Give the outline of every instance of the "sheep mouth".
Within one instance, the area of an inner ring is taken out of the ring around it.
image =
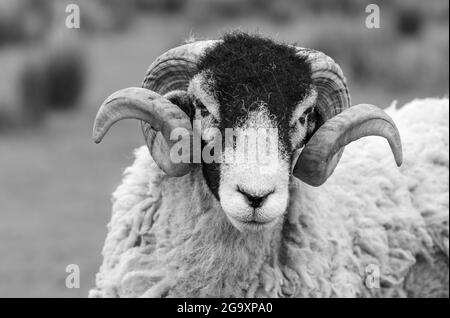
[[[268,224],[272,222],[273,222],[273,220],[269,221],[264,221],[252,220],[250,221],[245,221],[242,223],[253,225],[263,225]]]
[[[277,219],[277,218],[266,221],[252,219],[247,221],[241,220],[231,217],[231,222],[238,230],[245,231],[252,231],[252,232],[266,229],[271,227],[276,223]]]

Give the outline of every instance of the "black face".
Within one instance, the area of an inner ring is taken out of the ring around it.
[[[219,105],[220,119],[219,128],[223,134],[225,129],[239,126],[250,112],[263,103],[267,106],[270,115],[275,119],[279,133],[279,141],[288,153],[292,153],[291,144],[289,140],[289,122],[298,103],[304,99],[306,94],[310,91],[312,83],[310,65],[301,57],[296,55],[296,51],[293,47],[276,43],[270,40],[242,33],[235,33],[224,36],[223,42],[209,50],[199,62],[199,72],[204,72],[211,81],[209,91],[213,92]],[[217,198],[219,198],[218,191],[220,180],[220,164],[204,164],[203,171],[209,187]]]

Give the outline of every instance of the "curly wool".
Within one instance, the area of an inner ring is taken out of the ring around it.
[[[156,166],[144,146],[136,150],[136,159],[133,165],[125,170],[123,182],[114,193],[113,213],[103,251],[103,263],[97,276],[95,289],[90,292],[91,297],[292,297],[377,297],[398,296],[421,297],[448,296],[449,220],[449,99],[424,99],[411,102],[398,111],[394,106],[387,110],[398,125],[404,144],[404,164],[400,169],[395,166],[385,140],[375,137],[365,138],[347,146],[338,168],[323,187],[313,188],[295,179],[290,186],[290,203],[283,223],[269,233],[240,233],[230,225],[224,213],[204,182],[200,168],[181,178],[168,178]],[[367,282],[368,276],[374,268],[380,270],[380,288],[369,288]]]

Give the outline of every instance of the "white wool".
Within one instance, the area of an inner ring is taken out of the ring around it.
[[[424,99],[413,101],[397,111],[393,105],[387,110],[398,126],[403,141],[404,163],[399,169],[395,164],[387,142],[379,137],[364,138],[347,146],[341,160],[332,177],[322,187],[313,188],[297,180],[292,180],[289,205],[283,226],[271,236],[243,234],[233,230],[217,203],[209,193],[198,170],[182,178],[168,178],[156,166],[144,146],[136,150],[136,162],[125,171],[123,182],[113,195],[113,213],[103,251],[103,263],[97,276],[96,287],[90,293],[90,297],[231,296],[296,296],[300,297],[411,296],[448,296],[449,216],[449,99]],[[373,268],[379,269],[381,288],[367,288],[368,275]]]

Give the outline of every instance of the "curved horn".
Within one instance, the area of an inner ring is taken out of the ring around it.
[[[197,61],[207,48],[210,47],[218,41],[200,41],[181,46],[170,50],[159,57],[151,64],[147,72],[141,88],[130,88],[118,91],[105,100],[97,115],[94,126],[94,140],[99,143],[113,123],[126,118],[133,118],[141,120],[141,128],[145,138],[147,146],[153,158],[160,168],[170,176],[181,176],[188,173],[193,166],[183,159],[181,163],[174,163],[170,157],[170,150],[175,142],[170,140],[170,134],[174,128],[185,128],[192,137],[192,128],[189,117],[177,106],[161,95],[176,90],[186,91],[190,80],[197,70]]]
[[[143,82],[142,87],[155,91],[163,95],[171,91],[178,90],[186,90],[190,80],[197,71],[197,64],[199,59],[207,49],[211,47],[220,41],[209,40],[211,41],[199,41],[177,47],[168,51],[160,56],[150,65]]]
[[[350,96],[344,75],[340,67],[332,58],[321,52],[309,49],[301,48],[296,47],[297,51],[299,55],[305,58],[310,65],[311,71],[311,76],[314,88],[317,92],[316,109],[320,118],[319,125],[321,125],[328,120],[351,106]]]
[[[382,110],[376,106],[365,104],[361,104],[350,108],[327,121],[311,138],[301,153],[294,169],[294,175],[303,181],[313,186],[319,186],[323,184],[333,172],[341,156],[343,148],[348,144],[356,140],[366,136],[380,136],[386,138],[391,148],[398,166],[402,165],[402,148],[400,136],[395,124],[391,118]]]
[[[141,87],[164,94],[177,90],[180,91],[186,91],[190,80],[197,72],[197,64],[199,59],[207,49],[219,41],[200,41],[180,46],[170,50],[160,56],[150,65]],[[170,173],[167,171],[173,169],[170,157],[170,147],[163,135],[157,134],[151,123],[141,120],[141,129],[146,141],[147,146],[153,157],[161,169],[171,176],[180,176],[189,172],[193,165],[183,164],[177,164],[176,173]],[[164,168],[167,164],[169,167]]]
[[[317,113],[316,132],[325,123],[332,118],[350,107],[350,97],[345,78],[341,69],[337,63],[327,55],[319,51],[297,47],[297,54],[305,58],[310,65],[311,71],[311,76],[313,83],[313,87],[317,92],[317,99],[315,104],[315,108]],[[310,175],[312,169],[316,169],[321,165],[316,165],[309,161],[300,164],[300,158],[298,158],[293,171],[294,175],[310,185],[311,178],[305,178],[306,175]],[[342,147],[335,156],[334,166],[331,170],[337,165],[344,149]],[[315,171],[319,175],[323,175],[324,171]]]
[[[170,160],[169,151],[170,147],[176,142],[170,139],[171,132],[176,128],[183,128],[192,136],[192,128],[189,117],[178,107],[160,95],[154,92],[144,88],[127,88],[118,91],[109,96],[100,107],[95,120],[93,131],[93,139],[97,144],[101,141],[111,126],[119,120],[132,118],[142,120],[150,126],[154,132],[161,132],[163,138],[157,138],[158,147],[149,147],[153,157],[160,168],[170,176],[181,176],[190,171],[189,163],[174,163]]]
[[[329,57],[322,52],[297,47],[298,54],[306,58],[310,65],[314,89],[318,92],[317,96],[316,107],[319,117],[316,126],[316,131],[310,139],[301,153],[294,167],[293,174],[303,181],[313,186],[321,186],[333,172],[337,165],[347,144],[363,137],[373,135],[385,137],[388,141],[394,154],[398,166],[402,161],[402,150],[400,137],[397,129],[391,118],[383,110],[371,105],[361,105],[350,107],[350,97],[344,75],[340,67]]]

